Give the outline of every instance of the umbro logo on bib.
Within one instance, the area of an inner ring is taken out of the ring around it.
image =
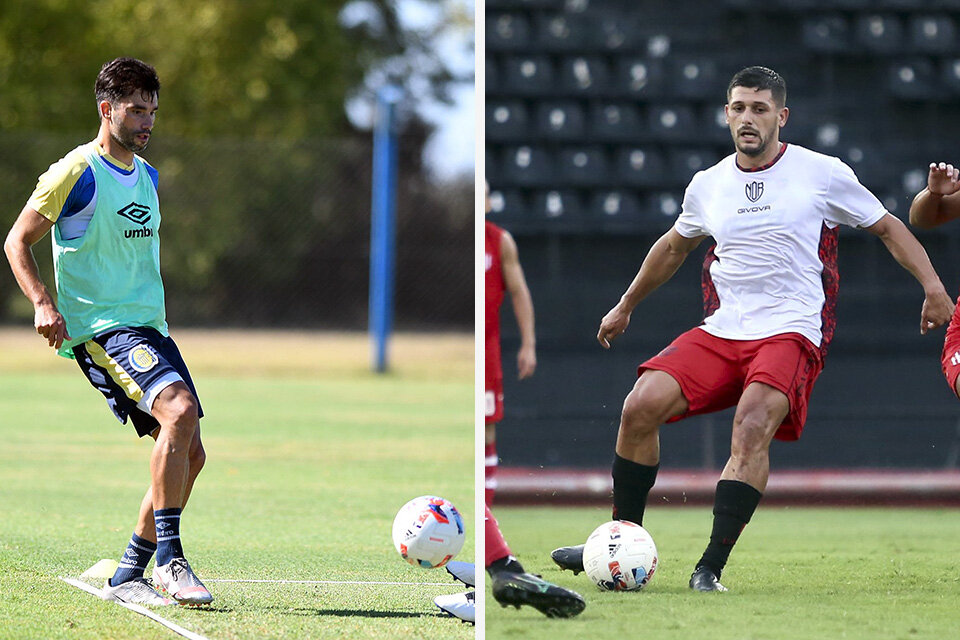
[[[140,225],[145,225],[150,219],[150,210],[149,206],[138,204],[140,203],[133,202],[120,209],[116,213]]]
[[[140,203],[132,202],[115,213],[137,224],[142,225],[142,228],[136,229],[126,229],[124,232],[124,238],[137,238],[152,237],[154,233],[153,230],[144,226],[150,221],[151,217],[149,206],[138,204]]]
[[[760,181],[754,181],[745,185],[745,194],[750,201],[755,203],[759,200],[763,193],[764,189],[764,183]]]

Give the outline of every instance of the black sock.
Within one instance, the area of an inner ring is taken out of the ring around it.
[[[512,573],[525,573],[524,569],[519,561],[513,555],[508,555],[504,557],[496,560],[486,567],[486,571],[491,577],[495,577],[497,574],[505,572]]]
[[[700,560],[697,564],[697,568],[705,566],[712,570],[718,579],[741,532],[749,522],[763,494],[746,483],[733,480],[720,480],[717,485],[715,498],[713,527],[709,544]]]
[[[656,480],[659,464],[652,466],[645,465],[634,462],[615,454],[615,459],[612,466],[613,488],[613,519],[629,521],[642,526],[643,518],[648,495]]]

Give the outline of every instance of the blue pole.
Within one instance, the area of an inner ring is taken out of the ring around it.
[[[388,344],[393,322],[393,306],[395,235],[395,199],[397,164],[396,106],[402,94],[397,87],[388,85],[378,90],[377,99],[376,120],[374,132],[370,262],[369,328],[373,345],[373,369],[381,374],[388,369]]]

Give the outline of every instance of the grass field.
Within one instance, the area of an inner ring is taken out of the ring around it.
[[[711,522],[710,508],[649,508],[644,521],[657,543],[660,563],[654,578],[641,593],[602,593],[584,576],[559,571],[548,557],[552,548],[585,540],[594,527],[609,518],[609,509],[494,508],[505,537],[528,571],[539,573],[546,579],[581,592],[588,604],[581,616],[567,620],[548,620],[532,609],[486,607],[486,639],[522,638],[527,639],[638,637],[660,640],[831,640],[835,639],[902,640],[957,638],[960,625],[960,511],[945,509],[816,509],[761,506],[736,547],[721,581],[732,590],[726,593],[694,593],[687,588],[688,577],[706,542]]]
[[[298,333],[174,332],[194,376],[206,415],[201,428],[208,458],[183,517],[183,541],[189,560],[217,598],[209,610],[169,607],[158,610],[159,615],[208,638],[471,638],[474,628],[440,614],[431,601],[434,596],[459,590],[444,571],[426,571],[406,565],[394,551],[390,538],[392,518],[401,505],[414,496],[433,492],[451,499],[464,514],[469,536],[460,559],[474,558],[473,336],[399,336],[393,343],[394,372],[381,377],[368,373],[369,349],[366,336]],[[5,330],[0,331],[0,639],[115,638],[159,639],[177,637],[157,623],[60,582],[58,575],[77,576],[100,558],[118,558],[130,536],[140,498],[148,483],[149,444],[112,418],[101,396],[88,384],[74,363],[55,357],[31,331]],[[222,579],[264,579],[418,583],[411,585],[217,583]]]

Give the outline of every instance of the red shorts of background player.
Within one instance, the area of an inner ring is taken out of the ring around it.
[[[757,340],[732,340],[715,337],[698,327],[682,334],[659,354],[640,365],[638,375],[649,369],[664,371],[676,379],[688,404],[688,411],[667,421],[673,422],[689,416],[713,412],[734,406],[738,403],[744,389],[752,382],[760,382],[776,388],[787,396],[790,407],[788,415],[775,434],[776,438],[782,440],[798,440],[805,422],[810,393],[822,368],[822,360],[818,349],[799,333],[788,333]]]
[[[947,382],[950,386],[951,390],[956,394],[956,384],[958,376],[960,376],[960,307],[956,307],[947,329],[941,359],[942,370]],[[960,304],[960,298],[957,298],[957,304]]]
[[[493,424],[499,422],[503,416],[503,403],[502,378],[494,381],[487,381],[485,392],[484,406],[485,410],[485,424]]]

